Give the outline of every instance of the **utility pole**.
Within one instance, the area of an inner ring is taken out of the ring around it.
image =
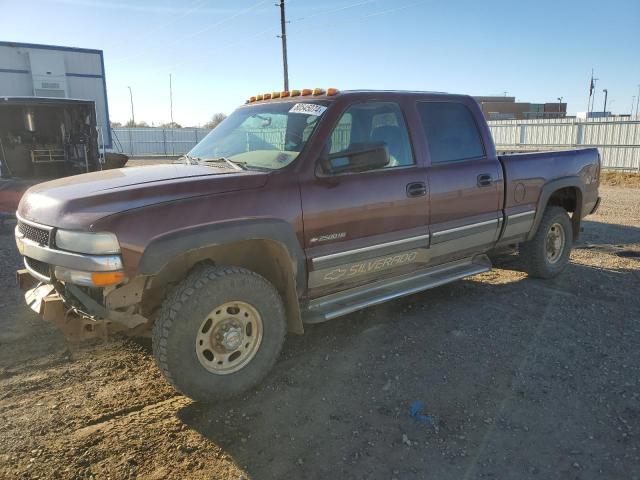
[[[172,74],[169,74],[169,82],[170,104],[170,118],[171,138],[172,150],[172,154],[175,155],[175,151],[174,130],[173,110],[172,95]]]
[[[132,90],[130,86],[126,87],[129,89],[130,97],[131,108],[132,126],[135,126],[134,106],[133,102],[132,91]]]
[[[560,118],[561,114],[561,106],[563,97],[559,97],[557,98],[559,102],[558,107],[558,118]]]
[[[634,107],[635,101],[636,95],[632,96],[631,108],[630,113],[630,119],[634,118],[633,117]]]
[[[607,89],[603,89],[604,94],[605,94],[603,110],[603,115],[606,119],[607,114],[606,113],[606,107],[608,94],[608,90]]]
[[[635,115],[638,116],[639,116],[640,98],[640,84],[638,84],[638,95],[636,98],[636,108]]]
[[[284,90],[289,91],[288,70],[287,54],[286,35],[286,29],[285,6],[285,0],[280,0],[280,3],[275,5],[280,7],[281,27],[281,33],[280,37],[282,42],[283,70],[284,76]]]
[[[169,74],[169,84],[170,104],[170,121],[173,129],[173,122],[174,124],[173,116],[173,112],[172,93],[172,74]]]
[[[135,126],[135,121],[134,110],[132,92],[130,85],[128,87],[130,95],[131,110],[132,122],[131,126],[129,129],[129,137],[131,154],[133,157],[134,151],[132,139],[132,133],[131,129]]]

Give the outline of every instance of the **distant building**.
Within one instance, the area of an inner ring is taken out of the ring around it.
[[[566,103],[538,103],[516,102],[515,97],[499,96],[476,96],[475,98],[480,105],[484,115],[487,120],[537,119],[548,118],[562,118],[566,117]]]
[[[610,117],[612,116],[611,112],[593,111],[589,112],[577,112],[576,116],[578,119],[597,118],[603,118]]]

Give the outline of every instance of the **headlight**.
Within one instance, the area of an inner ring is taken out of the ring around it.
[[[58,229],[56,233],[55,240],[56,246],[61,249],[79,253],[94,254],[111,254],[120,253],[120,247],[117,238],[113,233],[105,232],[98,233],[86,232],[78,232]]]
[[[64,267],[56,266],[54,270],[54,274],[57,280],[64,282],[68,282],[73,284],[96,287],[103,287],[113,285],[120,283],[125,279],[123,271],[99,272],[88,272],[69,269]]]

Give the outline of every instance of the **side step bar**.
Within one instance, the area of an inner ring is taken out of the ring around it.
[[[491,270],[491,262],[486,255],[477,255],[476,257],[460,260],[380,281],[311,300],[304,315],[304,323],[319,323],[397,298],[439,286],[469,276]]]

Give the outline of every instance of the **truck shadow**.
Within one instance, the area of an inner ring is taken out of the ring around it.
[[[577,244],[578,248],[585,245],[616,245],[623,247],[628,244],[640,244],[640,227],[615,224],[605,223],[587,220],[583,220],[581,225],[585,228]]]
[[[486,435],[506,449],[512,441],[546,444],[554,423],[571,422],[581,426],[593,415],[588,409],[568,408],[564,397],[581,394],[566,387],[564,367],[580,382],[602,382],[581,371],[579,358],[596,333],[615,336],[621,320],[609,327],[601,322],[606,309],[615,307],[619,313],[639,307],[637,299],[629,300],[629,294],[640,287],[638,269],[601,269],[573,263],[559,278],[543,282],[515,272],[491,272],[372,308],[327,323],[309,327],[304,336],[288,338],[279,364],[259,388],[242,397],[211,405],[192,403],[177,411],[178,419],[227,452],[252,478],[343,478],[346,471],[359,471],[355,478],[423,478],[426,471],[433,477],[473,467],[472,457],[481,462]],[[409,415],[409,405],[418,400],[426,405],[424,413],[435,415],[435,425],[424,424]],[[530,383],[518,381],[531,373],[533,357],[545,366]],[[497,417],[511,415],[509,432],[494,432]],[[531,468],[530,463],[553,464],[551,459],[529,459],[525,451],[521,469]],[[555,358],[546,366],[544,359]]]
[[[584,229],[577,242],[573,245],[574,250],[591,250],[614,255],[624,258],[640,258],[640,227],[604,223],[592,221],[582,221]],[[517,255],[506,253],[492,256],[493,265],[497,268],[501,268],[510,270],[523,271]]]

